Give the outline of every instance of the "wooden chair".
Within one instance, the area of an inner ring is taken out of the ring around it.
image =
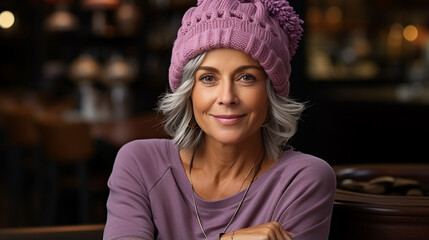
[[[38,117],[38,126],[41,138],[41,144],[44,155],[50,164],[51,190],[50,197],[48,204],[47,219],[47,223],[54,223],[56,218],[56,212],[58,211],[59,203],[60,189],[73,188],[77,190],[79,198],[79,219],[80,223],[89,223],[89,208],[88,163],[93,158],[95,150],[95,144],[90,134],[90,127],[88,123],[81,121],[66,121],[58,117],[44,116]],[[69,178],[66,177],[65,172],[59,172],[63,170],[73,170]]]
[[[58,112],[71,107],[70,101],[61,99],[49,102],[37,94],[20,91],[6,90],[8,91],[0,91],[0,104],[1,152],[4,157],[1,160],[1,173],[5,180],[5,196],[8,211],[4,214],[8,220],[8,225],[12,226],[31,225],[39,224],[43,215],[42,210],[43,199],[45,195],[44,181],[45,175],[45,159],[42,155],[41,144],[41,138],[37,123],[37,116],[48,109],[52,112]]]
[[[22,147],[28,147],[35,146],[39,142],[38,133],[34,121],[34,113],[30,106],[17,104],[7,106],[3,106],[2,109],[3,122],[7,128],[8,135],[13,143],[18,145]]]
[[[14,225],[27,224],[37,220],[40,209],[42,190],[42,159],[40,155],[39,134],[36,127],[34,119],[34,106],[14,100],[13,101],[3,102],[0,107],[0,112],[4,134],[5,157],[5,164],[8,186],[10,186],[8,192],[11,199],[11,209],[10,224]],[[30,198],[31,202],[27,202]]]

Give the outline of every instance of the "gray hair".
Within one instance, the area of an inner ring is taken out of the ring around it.
[[[183,71],[182,82],[175,92],[167,92],[160,98],[157,110],[165,116],[164,123],[164,131],[173,138],[172,141],[179,149],[195,149],[203,142],[204,132],[198,127],[194,116],[191,98],[191,94],[194,83],[194,79],[196,70],[204,59],[205,53],[194,58],[188,62]],[[296,132],[298,121],[305,105],[285,97],[277,96],[269,78],[266,79],[266,87],[269,100],[268,119],[262,126],[262,135],[266,152],[269,157],[277,159],[283,147]]]

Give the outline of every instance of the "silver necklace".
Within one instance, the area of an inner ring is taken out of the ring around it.
[[[263,160],[265,155],[265,151],[264,150],[262,157],[254,174],[251,181],[246,189],[246,190],[243,196],[234,213],[223,231],[222,234],[226,233],[227,230],[231,224],[233,220],[237,214],[242,205],[249,190],[256,177],[256,176],[260,169]],[[195,192],[193,186],[191,174],[194,158],[196,150],[194,150],[190,163],[189,172],[189,179],[192,191],[192,199],[195,213],[200,227],[205,239],[209,239],[203,227],[199,214],[195,199]],[[247,174],[239,190],[240,191],[244,184],[251,171],[252,171],[255,165],[256,160],[252,165]]]

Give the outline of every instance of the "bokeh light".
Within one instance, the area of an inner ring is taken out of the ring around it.
[[[395,23],[391,25],[388,36],[388,45],[391,47],[400,47],[402,43],[404,29],[402,25],[398,23]]]
[[[307,21],[310,25],[314,26],[319,24],[322,22],[323,16],[323,15],[320,9],[316,7],[310,7],[307,11]]]
[[[342,20],[343,15],[342,10],[338,7],[332,6],[334,7],[329,7],[326,11],[326,19],[328,23],[333,24],[337,24],[341,22]]]
[[[416,40],[418,38],[419,32],[416,26],[412,25],[409,25],[405,27],[403,33],[403,37],[407,40],[411,42]]]
[[[14,25],[15,21],[15,17],[13,13],[9,11],[4,11],[0,13],[0,28],[7,29],[11,28]]]

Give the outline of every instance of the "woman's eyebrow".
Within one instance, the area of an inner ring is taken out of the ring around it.
[[[241,66],[236,69],[235,72],[238,72],[249,69],[256,69],[261,71],[264,72],[263,68],[261,66],[255,65],[243,65],[245,66]]]
[[[215,72],[218,73],[219,71],[219,70],[213,67],[207,66],[200,66],[195,70],[197,71],[202,70],[211,72]]]
[[[249,69],[256,69],[264,72],[263,68],[261,66],[255,65],[244,65],[235,69],[234,72],[238,72]],[[219,70],[217,68],[208,66],[199,66],[196,71],[203,70],[211,72],[219,73]]]

